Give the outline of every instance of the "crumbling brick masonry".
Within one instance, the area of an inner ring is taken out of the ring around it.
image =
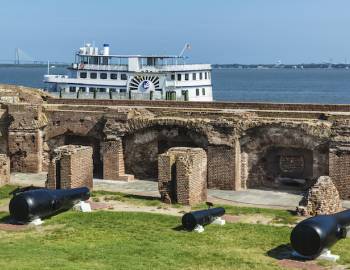
[[[8,184],[10,181],[10,160],[8,156],[4,154],[0,154],[0,186],[2,186]]]
[[[159,189],[162,201],[169,203],[173,203],[175,202],[186,205],[194,205],[206,201],[207,195],[207,159],[206,152],[200,148],[175,147],[169,149],[166,153],[159,155],[158,164],[158,169],[159,175],[158,180]]]
[[[134,176],[129,174],[125,174],[125,168],[123,154],[123,147],[121,138],[116,140],[110,140],[103,143],[103,178],[106,179],[111,180],[130,181],[134,180]]]
[[[87,146],[71,145],[68,145],[56,148],[50,159],[46,186],[49,188],[54,189],[65,189],[81,187],[85,186],[92,189],[93,185],[93,167],[92,154],[93,152],[92,147]]]
[[[337,189],[329,176],[320,176],[317,181],[305,194],[303,198],[300,202],[297,208],[297,212],[301,215],[305,216],[310,215],[315,215],[330,214],[341,211],[342,208],[340,198]]]

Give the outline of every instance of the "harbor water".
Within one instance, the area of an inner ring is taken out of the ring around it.
[[[213,91],[214,99],[220,101],[255,102],[305,103],[346,104],[350,104],[350,70],[342,69],[213,69],[212,74]],[[28,67],[0,66],[0,83],[21,85],[39,88],[44,88],[43,80],[43,76],[48,70],[44,67]],[[51,74],[67,74],[67,69],[63,67],[58,67],[51,70]]]

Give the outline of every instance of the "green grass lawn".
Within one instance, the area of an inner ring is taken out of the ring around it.
[[[291,228],[284,226],[278,227],[269,225],[236,223],[223,226],[212,225],[206,226],[205,232],[201,234],[180,230],[181,218],[172,216],[149,213],[139,213],[100,211],[89,213],[83,213],[68,211],[45,221],[44,225],[19,232],[11,232],[0,230],[0,269],[8,270],[17,269],[134,269],[248,269],[283,269],[278,266],[278,260],[268,255],[273,250],[282,245],[288,244]],[[288,211],[241,207],[226,206],[228,214],[259,214],[283,218],[288,221],[291,215]],[[151,200],[127,195],[104,192],[94,193],[94,198],[101,196],[118,196],[110,199],[119,199],[130,202],[147,205]],[[333,249],[334,253],[341,255],[341,263],[346,264],[350,263],[350,240],[340,241]],[[9,214],[4,212],[0,214],[0,219],[5,217]],[[6,193],[2,187],[0,194]]]
[[[67,212],[47,220],[44,226],[23,232],[8,232],[0,231],[0,269],[164,269],[279,269],[274,259],[266,255],[266,252],[275,247],[288,241],[290,229],[285,227],[278,227],[244,224],[228,224],[224,226],[207,226],[205,232],[201,234],[182,231],[176,229],[180,224],[180,218],[171,216],[145,213],[107,212],[100,211],[92,213]]]

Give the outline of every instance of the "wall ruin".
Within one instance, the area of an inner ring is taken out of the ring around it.
[[[207,154],[207,182],[209,188],[236,190],[248,188],[283,188],[282,182],[303,183],[297,187],[300,191],[313,184],[314,179],[322,175],[331,176],[342,198],[350,198],[350,171],[348,171],[349,155],[350,118],[348,114],[350,106],[342,105],[274,104],[218,103],[198,103],[143,101],[62,100],[49,99],[41,95],[36,95],[31,104],[29,91],[10,102],[1,101],[0,133],[0,152],[9,154],[12,172],[38,172],[47,171],[51,152],[57,147],[69,144],[83,144],[93,148],[95,176],[118,179],[126,173],[134,174],[136,178],[146,179],[157,178],[158,162],[157,156],[172,147],[201,147]],[[108,146],[111,141],[118,141],[118,145],[112,152]]]
[[[304,195],[297,208],[297,212],[299,215],[306,216],[311,215],[313,216],[318,215],[322,215],[333,214],[342,210],[342,206],[339,194],[337,189],[332,180],[329,176],[322,176],[317,179],[316,183],[307,190]]]
[[[10,161],[9,157],[5,154],[0,154],[0,186],[2,186],[10,183]]]
[[[207,195],[207,159],[206,152],[200,148],[179,147],[169,148],[167,152],[159,155],[158,170],[159,171],[158,182],[161,200],[167,203],[178,203],[186,205],[194,205],[206,201]]]
[[[93,167],[92,156],[93,152],[92,148],[87,146],[71,145],[65,145],[55,149],[51,157],[48,169],[47,181],[46,184],[47,188],[54,189],[67,189],[81,187],[87,187],[91,189],[93,188]]]

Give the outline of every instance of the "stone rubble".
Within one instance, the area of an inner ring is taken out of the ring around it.
[[[306,216],[311,216],[328,214],[332,214],[341,211],[342,209],[339,193],[332,180],[329,176],[322,176],[317,179],[315,184],[308,189],[296,210],[299,215]]]

